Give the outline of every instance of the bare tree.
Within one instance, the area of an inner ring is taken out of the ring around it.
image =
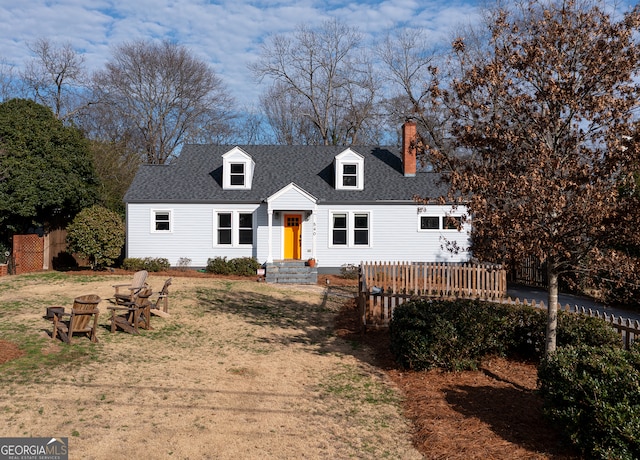
[[[463,73],[448,88],[436,84],[431,87],[432,104],[448,108],[454,120],[451,133],[458,147],[455,154],[424,142],[424,150],[448,175],[452,192],[468,198],[468,209],[473,218],[473,252],[479,258],[500,262],[515,261],[531,254],[547,264],[549,282],[547,353],[555,352],[556,341],[558,277],[587,260],[598,263],[600,252],[616,235],[611,232],[621,221],[629,225],[638,219],[637,195],[620,193],[630,182],[638,151],[635,143],[626,141],[633,135],[633,113],[640,91],[637,83],[640,49],[634,39],[640,22],[640,10],[634,9],[617,20],[612,19],[601,4],[579,0],[551,1],[529,0],[510,8],[498,8],[492,12],[489,23],[490,40],[487,54],[469,59],[463,38],[453,42]]]
[[[0,59],[0,103],[19,96],[18,81],[18,76],[14,65],[9,64],[6,59]]]
[[[387,80],[391,85],[392,97],[397,103],[390,107],[392,116],[401,122],[407,118],[416,117],[417,114],[424,113],[424,106],[429,104],[428,82],[432,76],[430,70],[435,64],[436,56],[434,47],[427,42],[425,30],[417,29],[399,29],[396,35],[387,35],[377,48],[377,54],[387,70]]]
[[[253,107],[246,107],[240,111],[242,115],[239,116],[235,124],[236,128],[235,133],[229,140],[228,144],[259,145],[272,144],[274,136],[269,129],[266,121],[262,113],[257,109]]]
[[[221,80],[208,65],[192,56],[184,47],[168,42],[157,43],[142,41],[121,44],[114,50],[112,58],[106,65],[105,69],[94,76],[94,93],[102,105],[101,110],[113,122],[111,126],[129,139],[130,145],[144,156],[146,162],[152,164],[163,164],[176,155],[181,145],[187,141],[214,142],[232,135],[233,101]]]
[[[360,33],[355,29],[334,20],[325,22],[317,31],[302,24],[292,37],[277,35],[270,37],[263,46],[261,59],[250,67],[258,79],[271,78],[275,83],[264,101],[270,102],[274,98],[283,98],[266,110],[271,110],[270,117],[275,114],[275,105],[295,104],[299,110],[293,113],[299,120],[277,122],[276,130],[288,124],[310,122],[317,132],[315,136],[306,136],[306,140],[311,142],[316,135],[321,144],[352,144],[358,142],[369,118],[376,112],[378,85],[374,78],[369,59],[361,47],[362,39]],[[295,130],[301,134],[306,132],[305,126]],[[287,128],[290,135],[295,131]],[[281,112],[280,116],[287,115]]]
[[[44,38],[40,38],[29,44],[29,48],[36,57],[26,63],[22,78],[28,90],[32,95],[35,101],[51,108],[57,118],[65,118],[73,114],[78,106],[82,106],[85,102],[80,100],[86,74],[84,67],[84,57],[75,50],[69,42],[58,44]]]
[[[276,81],[260,98],[260,102],[267,120],[274,133],[277,144],[288,145],[313,145],[323,143],[321,138],[309,119],[304,116],[305,98],[282,82]]]

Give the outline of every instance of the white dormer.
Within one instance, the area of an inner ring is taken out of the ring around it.
[[[338,190],[364,190],[364,157],[349,148],[335,156],[334,160],[335,170],[335,185]]]
[[[255,163],[250,156],[239,147],[234,147],[233,149],[222,155],[223,161],[223,189],[228,189],[247,190],[251,189],[252,180],[255,167]]]

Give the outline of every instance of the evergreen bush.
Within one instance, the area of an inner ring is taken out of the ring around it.
[[[400,365],[404,367],[418,370],[438,367],[450,370],[475,369],[484,356],[494,354],[528,360],[539,361],[544,356],[546,325],[546,310],[525,306],[517,306],[478,301],[464,300],[447,301],[437,300],[406,302],[396,308],[389,326],[391,349]],[[613,346],[622,344],[620,335],[603,320],[573,313],[559,312],[557,343],[559,347],[563,346],[583,344],[594,346]]]
[[[243,276],[252,276],[256,275],[256,270],[262,266],[255,258],[245,257],[242,258],[236,258],[229,261],[230,270],[231,274]]]
[[[623,460],[640,459],[640,347],[636,345],[629,352],[619,347],[575,345],[558,348],[556,352],[541,362],[538,373],[541,394],[545,402],[545,413],[571,442],[582,451],[586,458]]]
[[[73,220],[67,227],[67,242],[69,251],[81,254],[89,259],[93,269],[103,266],[110,266],[120,256],[125,240],[125,231],[123,219],[116,213],[98,205],[94,205],[79,212]]]
[[[216,257],[208,259],[206,268],[205,270],[210,273],[225,275],[254,276],[257,270],[262,265],[254,258],[247,257],[235,258],[227,261],[226,257]]]
[[[122,268],[126,270],[133,271],[147,270],[149,272],[156,272],[165,271],[170,268],[170,264],[167,258],[153,258],[148,257],[148,258],[125,258],[122,264]]]
[[[216,274],[224,275],[228,275],[231,273],[231,269],[227,260],[226,257],[217,257],[208,259],[206,269],[205,267],[206,272]]]

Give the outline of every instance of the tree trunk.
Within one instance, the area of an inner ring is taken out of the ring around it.
[[[552,264],[549,263],[548,274],[548,312],[546,334],[546,344],[545,355],[548,356],[556,351],[557,324],[558,320],[558,275],[551,267]]]

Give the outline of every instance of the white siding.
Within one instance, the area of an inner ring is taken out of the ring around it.
[[[276,199],[272,199],[270,204],[273,210],[291,210],[310,209],[316,205],[309,199],[309,197],[303,194],[295,188],[291,187],[279,194]]]
[[[251,212],[257,209],[259,205],[225,205],[217,206],[210,204],[168,204],[127,204],[127,257],[134,258],[167,258],[172,266],[177,266],[179,258],[190,258],[192,267],[206,267],[207,259],[225,255],[229,259],[239,257],[255,257],[255,246],[219,247],[214,246],[214,210],[219,209],[227,210],[231,209]],[[153,209],[171,210],[172,219],[171,224],[172,229],[170,233],[164,233],[152,232],[152,213]],[[254,228],[259,217],[254,215]]]
[[[456,230],[436,231],[419,231],[419,221],[418,206],[414,204],[395,205],[385,204],[386,205],[334,206],[320,207],[315,215],[317,226],[317,239],[316,256],[319,267],[338,267],[347,263],[358,264],[362,261],[424,261],[461,262],[469,259],[469,254],[466,250],[454,255],[446,249],[446,241],[455,241],[464,249],[469,248],[468,228],[460,232]],[[331,247],[330,241],[331,235],[330,213],[337,211],[347,211],[368,212],[370,216],[369,246]],[[452,210],[449,206],[428,206],[428,215],[446,216]],[[463,214],[463,210],[459,208],[456,215]]]
[[[316,257],[319,267],[338,267],[347,263],[358,264],[362,261],[445,261],[456,262],[469,260],[469,253],[465,251],[454,254],[446,250],[446,241],[456,241],[461,248],[466,249],[469,245],[467,228],[461,232],[454,230],[437,230],[419,231],[420,215],[434,215],[445,216],[451,209],[447,206],[428,206],[428,210],[420,214],[418,210],[425,207],[414,204],[382,204],[319,206],[305,221],[305,211],[311,207],[309,201],[300,200],[301,194],[293,193],[278,198],[277,205],[289,210],[298,212],[303,216],[302,233],[302,258]],[[167,258],[172,265],[177,265],[180,258],[190,258],[192,267],[204,267],[209,258],[225,256],[229,259],[240,257],[256,257],[261,263],[267,261],[269,232],[266,205],[250,205],[178,204],[170,205],[160,203],[156,204],[129,204],[127,219],[127,256],[138,258]],[[215,233],[214,210],[254,212],[254,246],[221,247],[214,244]],[[331,231],[330,212],[369,212],[369,246],[330,247]],[[274,211],[272,233],[272,255],[275,260],[282,258],[282,218],[286,211]],[[153,209],[171,211],[171,233],[151,232]],[[456,215],[460,215],[465,210],[459,209]]]

